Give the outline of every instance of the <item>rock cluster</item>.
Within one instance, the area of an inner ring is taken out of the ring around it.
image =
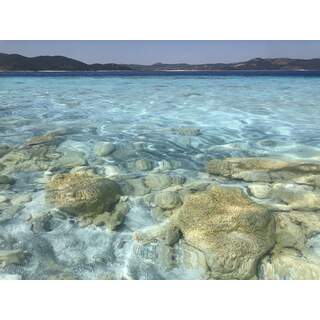
[[[53,231],[61,222],[56,215],[69,216],[82,227],[90,225],[96,232],[96,227],[104,226],[111,230],[119,229],[132,205],[140,205],[150,217],[145,216],[140,220],[156,219],[160,224],[133,232],[134,246],[154,246],[150,242],[157,241],[157,261],[169,268],[190,268],[199,272],[199,277],[207,279],[251,279],[256,277],[262,279],[320,279],[320,162],[294,161],[266,158],[231,158],[209,160],[206,172],[185,174],[186,170],[175,166],[173,162],[144,159],[138,148],[130,150],[109,142],[100,142],[95,145],[95,156],[87,155],[86,148],[79,147],[83,152],[64,144],[59,147],[63,134],[58,132],[32,138],[23,145],[15,147],[0,144],[0,209],[6,212],[0,216],[1,221],[8,221],[32,201],[30,189],[19,194],[16,190],[20,184],[20,171],[44,171],[42,177],[36,177],[34,181],[45,185],[45,201],[53,208],[26,220],[33,234]],[[0,267],[25,263],[25,253],[20,250],[0,250]],[[197,136],[201,132],[198,128],[184,127],[173,130],[177,134],[185,136]],[[128,214],[124,230],[131,230],[132,216]],[[127,163],[121,161],[115,165],[110,160],[122,159],[128,153],[130,157]],[[180,136],[180,140],[193,138]]]
[[[274,213],[276,224],[276,244],[272,252],[264,258],[259,268],[260,278],[271,279],[319,279],[320,271],[320,259],[310,243],[316,239],[320,229],[320,163],[305,161],[287,161],[265,158],[229,158],[222,160],[211,160],[208,164],[208,172],[212,174],[244,181],[247,185],[249,194],[260,201],[264,202]]]

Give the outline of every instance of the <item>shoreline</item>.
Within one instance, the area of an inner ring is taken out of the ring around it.
[[[254,69],[232,70],[225,70],[221,69],[213,70],[203,70],[193,69],[187,70],[175,69],[153,70],[120,70],[114,69],[116,70],[0,70],[0,73],[57,73],[61,73],[84,72],[97,73],[120,72],[118,73],[125,72],[139,72],[143,73],[164,72],[209,72],[207,73],[224,72],[228,73],[231,72],[320,72],[320,70],[314,69],[288,69],[290,70],[278,69],[274,70],[268,69]]]
[[[51,77],[57,77],[61,76],[70,77],[96,77],[121,76],[126,77],[135,76],[139,77],[158,76],[211,76],[226,76],[253,77],[257,76],[268,77],[289,77],[293,76],[300,77],[320,77],[320,70],[312,70],[298,69],[296,70],[211,70],[207,71],[199,70],[161,70],[153,71],[131,70],[117,70],[95,71],[76,71],[60,70],[22,71],[0,71],[0,77]]]

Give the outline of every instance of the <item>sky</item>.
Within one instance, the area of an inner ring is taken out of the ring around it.
[[[125,41],[121,40],[117,41],[110,40],[100,41],[87,40],[75,41],[58,41],[46,40],[40,41],[0,40],[0,52],[5,53],[16,53],[30,57],[41,55],[63,55],[88,63],[111,63],[138,64],[151,64],[160,62],[165,63],[183,63],[200,64],[204,63],[233,62],[245,61],[256,57],[267,58],[285,57],[292,58],[320,58],[320,41],[230,41],[217,41],[213,40],[203,41],[147,41],[143,40],[139,41]]]

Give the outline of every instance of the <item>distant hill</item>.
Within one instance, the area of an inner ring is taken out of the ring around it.
[[[130,65],[131,69],[142,70],[158,71],[167,70],[183,70],[214,71],[218,71],[229,70],[233,71],[238,70],[302,70],[320,70],[320,59],[308,59],[310,60],[298,59],[278,58],[270,59],[256,58],[244,62],[232,63],[201,64],[187,64],[183,63],[179,64],[165,64],[159,63],[152,65],[148,66]]]
[[[77,60],[62,56],[40,56],[31,58],[16,54],[8,54],[0,53],[0,71],[44,71],[48,70],[55,71],[93,71],[124,70],[147,71],[170,71],[174,70],[183,71],[189,71],[193,70],[200,71],[217,71],[230,70],[230,71],[241,70],[320,70],[320,59],[299,59],[277,58],[270,59],[256,58],[244,62],[232,63],[198,64],[188,64],[184,63],[178,64],[169,64],[157,63],[152,65],[116,64],[112,63],[104,64],[94,63],[96,64],[87,64]]]
[[[69,58],[62,56],[41,56],[29,58],[21,55],[15,54],[6,54],[0,53],[0,71],[43,71],[47,70],[58,71],[93,71],[120,70],[131,70],[130,66],[118,64],[109,63],[111,64],[87,64],[74,59]]]

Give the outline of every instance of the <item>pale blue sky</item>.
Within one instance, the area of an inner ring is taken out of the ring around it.
[[[94,62],[107,63],[111,62],[120,63],[128,63],[151,64],[158,62],[169,63],[178,63],[182,62],[193,63],[239,62],[257,57],[267,58],[278,57],[305,58],[320,58],[320,41],[213,41],[107,41],[32,41],[8,41],[0,40],[0,52],[7,53],[17,53],[28,56],[45,55],[63,55],[89,63],[96,63]]]

